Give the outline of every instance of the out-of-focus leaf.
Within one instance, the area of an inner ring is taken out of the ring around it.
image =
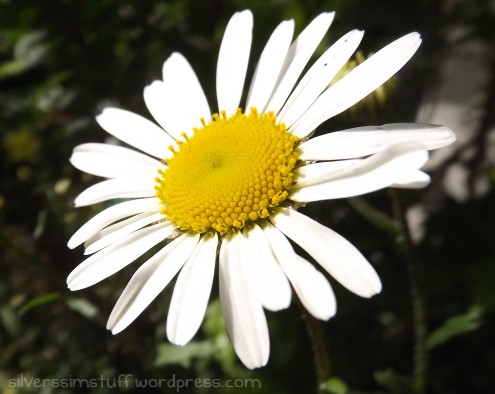
[[[46,32],[39,30],[37,31],[32,31],[25,34],[18,40],[14,48],[13,55],[13,59],[0,64],[0,80],[18,75],[41,62],[47,51],[47,47],[45,43]]]
[[[31,128],[23,128],[6,134],[2,141],[9,159],[14,162],[21,162],[35,160],[38,156],[42,143]]]
[[[15,311],[12,307],[8,305],[4,305],[0,310],[0,315],[1,323],[13,338],[20,330],[20,323],[17,315]]]
[[[46,53],[47,51],[47,47],[45,43],[46,32],[40,30],[36,30],[27,33],[17,42],[14,48],[14,58],[24,63],[26,68],[33,66],[40,62]]]
[[[6,78],[17,75],[21,73],[26,69],[26,65],[22,61],[16,60],[11,60],[0,64],[0,80],[4,78]]]
[[[222,365],[225,370],[230,370],[236,362],[236,358],[234,350],[227,333],[221,308],[221,304],[219,298],[211,301],[207,309],[204,322],[202,328],[206,335],[214,344],[217,350],[215,356],[215,357]]]
[[[202,327],[205,333],[211,338],[216,337],[220,335],[226,334],[225,324],[224,323],[221,309],[221,305],[219,299],[215,299],[210,302],[207,309],[205,316],[205,320]]]
[[[63,109],[67,107],[73,101],[76,96],[76,91],[67,89],[60,85],[57,85],[52,87],[43,87],[38,93],[35,104],[38,109],[42,111],[47,112],[58,109]]]
[[[337,377],[333,377],[321,384],[320,389],[333,394],[347,394],[349,393],[349,389],[345,382],[341,379]]]
[[[190,368],[193,358],[200,359],[210,358],[215,352],[215,347],[210,341],[203,341],[201,342],[191,342],[185,346],[181,347],[166,343],[159,344],[157,348],[157,355],[155,359],[154,365],[157,366],[176,364],[180,365],[185,368]]]
[[[393,394],[414,394],[414,386],[412,378],[408,376],[400,374],[390,369],[387,370],[375,372],[374,376],[377,383],[384,388],[388,390]]]
[[[481,319],[483,308],[474,306],[471,310],[464,314],[451,317],[439,328],[431,333],[428,339],[427,345],[429,349],[433,348],[444,343],[450,339],[457,336],[474,331],[480,327],[482,322]]]
[[[43,233],[45,229],[48,212],[45,208],[39,212],[35,228],[33,232],[33,237],[35,238],[39,238]]]
[[[86,299],[82,298],[71,298],[67,300],[67,304],[69,308],[79,313],[87,318],[91,319],[97,314],[98,310],[96,306]]]
[[[50,303],[60,298],[62,294],[63,293],[57,292],[51,292],[34,298],[25,303],[23,306],[20,310],[20,315],[24,314],[30,310],[37,307]]]

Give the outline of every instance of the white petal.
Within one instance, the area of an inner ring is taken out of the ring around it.
[[[106,209],[96,215],[82,226],[69,240],[67,246],[72,249],[76,247],[84,242],[102,229],[110,224],[129,216],[145,212],[151,212],[160,207],[159,199],[153,197],[151,198],[139,199],[127,201],[117,204]]]
[[[156,125],[147,119],[134,113],[125,110],[114,108],[106,108],[96,119],[100,126],[106,131],[122,141],[150,155],[163,160],[170,157],[172,154],[168,147],[174,143],[174,140]]]
[[[137,231],[129,235],[110,246],[89,257],[76,267],[67,278],[67,283],[70,290],[79,290],[91,286],[112,275],[120,270],[132,262],[171,234],[175,227],[169,223],[160,223]]]
[[[392,145],[405,142],[419,142],[424,145],[426,149],[431,150],[440,148],[449,145],[455,141],[455,135],[448,127],[424,124],[406,123],[397,123],[395,124],[387,124],[380,126],[366,126],[335,132],[312,138],[299,146],[301,153],[301,159],[306,160],[335,160],[356,158],[370,155],[385,149]]]
[[[204,92],[195,72],[185,57],[179,53],[173,53],[163,65],[163,79],[166,87],[172,94],[168,93],[171,100],[171,115],[175,115],[175,111],[179,112],[184,111],[185,118],[176,121],[180,124],[177,128],[178,132],[182,128],[189,135],[193,127],[201,127],[200,118],[210,119],[211,112]]]
[[[255,71],[249,92],[245,110],[247,110],[253,107],[257,108],[259,113],[263,113],[277,81],[291,42],[294,30],[294,20],[282,22],[273,32],[264,49],[261,55]]]
[[[186,345],[196,333],[200,326],[205,314],[211,290],[215,270],[215,266],[218,238],[216,235],[212,236],[205,235],[196,246],[194,250],[182,269],[176,282],[169,309],[166,327],[167,336],[170,342],[179,345]]]
[[[76,147],[70,159],[71,164],[79,170],[98,176],[110,178],[116,178],[126,176],[141,176],[145,177],[149,176],[154,177],[159,169],[163,169],[165,165],[159,161],[134,150],[115,145],[95,143],[87,143]]]
[[[425,187],[429,184],[431,180],[429,175],[422,171],[418,170],[416,171],[412,171],[408,173],[404,174],[391,185],[391,187],[400,188],[404,188],[417,189]]]
[[[252,39],[253,16],[250,10],[235,13],[231,18],[226,28],[220,48],[218,59],[216,78],[216,87],[219,111],[225,110],[228,115],[234,113],[239,106],[242,94],[245,79]]]
[[[180,269],[193,250],[198,241],[199,235],[184,234],[167,245],[142,265],[134,274],[119,298],[110,315],[107,325],[107,329],[111,330],[113,334],[119,333],[135,320],[169,283]]]
[[[269,217],[273,224],[281,231],[305,250],[310,255],[332,276],[346,288],[356,294],[363,297],[370,297],[380,292],[382,287],[380,280],[374,269],[358,250],[347,240],[335,232],[293,209],[281,208],[277,214]]]
[[[356,159],[352,160],[342,160],[326,162],[321,162],[309,164],[296,168],[295,173],[297,177],[297,183],[301,188],[310,185],[318,184],[327,179],[330,175],[336,177],[344,171],[348,171],[352,168],[359,164],[362,164],[363,160],[361,159]]]
[[[175,133],[168,129],[171,123],[173,126],[173,121],[169,118],[172,116],[168,110],[168,106],[170,101],[170,96],[171,92],[168,92],[164,82],[162,81],[156,80],[144,88],[143,95],[145,103],[150,113],[158,124],[163,128],[173,141],[175,139],[181,138],[180,133]]]
[[[357,30],[353,30],[341,38],[324,53],[315,63],[305,75],[289,98],[278,116],[279,121],[284,122],[288,128],[307,110],[316,99],[328,86],[338,72],[345,64],[357,48],[362,39],[364,32]],[[298,137],[304,137],[304,134]]]
[[[307,135],[328,119],[344,111],[375,90],[401,69],[417,50],[421,42],[420,35],[416,33],[411,33],[386,46],[335,83],[319,97],[309,109],[290,129],[295,135]]]
[[[160,213],[158,208],[158,210],[154,212],[147,212],[139,214],[127,219],[107,227],[94,236],[87,240],[85,244],[85,255],[92,254],[117,241],[125,236],[150,224],[164,219],[164,215]]]
[[[312,166],[323,166],[327,163],[318,163],[306,166],[308,174],[307,178],[299,180],[291,194],[291,200],[305,202],[350,197],[372,192],[390,186],[400,179],[402,175],[419,169],[428,160],[428,153],[421,144],[414,143],[405,143],[392,146],[387,149],[347,167],[336,171],[331,171],[318,178],[308,176]]]
[[[155,181],[153,177],[147,179],[133,178],[123,178],[111,179],[100,182],[86,189],[75,198],[74,203],[76,207],[85,206],[112,199],[121,198],[131,198],[150,197],[156,194],[154,187]]]
[[[323,37],[332,23],[335,13],[323,13],[316,17],[304,30],[293,43],[289,49],[274,92],[267,106],[266,111],[274,111],[276,114],[280,110],[293,88],[301,73]]]
[[[304,307],[316,318],[323,320],[327,320],[335,315],[337,309],[335,296],[331,287],[324,275],[320,272],[311,264],[301,257],[296,255],[296,260],[286,262],[283,266],[283,270],[289,279],[295,291]]]
[[[295,291],[305,308],[314,316],[325,321],[336,314],[336,302],[334,294],[328,282],[320,272],[316,270],[314,266],[301,257],[296,254],[287,238],[275,227],[269,225],[265,227],[264,231],[282,269],[289,279]]]
[[[290,304],[291,298],[291,291],[290,286],[286,277],[282,271],[271,251],[270,246],[260,226],[254,225],[252,229],[244,232],[241,244],[241,253],[246,257],[242,259],[243,265],[243,270],[248,281],[248,285],[264,307],[269,310],[275,311],[287,308]]]
[[[242,270],[240,259],[239,236],[231,237],[227,236],[223,240],[221,245],[219,262],[220,268],[219,273],[220,297],[223,314],[228,332],[234,348],[239,358],[247,368],[252,369],[266,365],[269,355],[269,336],[267,323],[262,306],[256,297],[251,292]]]
[[[201,118],[209,119],[211,114],[206,97],[194,71],[184,56],[178,53],[174,53],[164,62],[163,69],[163,81],[155,81],[144,89],[144,97],[147,107],[154,118],[170,135],[176,139],[182,139],[181,133],[185,133],[190,137],[193,133],[193,127],[201,127]]]

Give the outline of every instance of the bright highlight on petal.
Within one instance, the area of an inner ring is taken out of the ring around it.
[[[353,245],[335,232],[293,209],[281,208],[279,214],[270,219],[276,227],[310,254],[328,273],[349,290],[363,297],[369,297],[381,291],[381,281],[371,265]]]
[[[224,111],[229,115],[233,114],[239,106],[242,94],[248,63],[252,37],[253,17],[252,13],[248,10],[233,15],[228,24],[222,41],[219,53],[218,60],[216,82],[216,86],[219,111]]]
[[[296,293],[305,307],[315,317],[324,320],[330,319],[336,312],[336,300],[330,285],[323,275],[304,259],[296,254],[286,237],[277,229],[268,224],[265,229],[265,233],[270,243],[272,249],[282,269],[291,283]]]
[[[417,171],[409,172],[409,173],[401,175],[400,179],[398,179],[392,184],[389,186],[396,188],[406,188],[417,189],[422,188],[426,186],[430,183],[431,179],[429,175],[423,172],[424,171]]]
[[[419,47],[421,40],[419,33],[411,33],[393,42],[378,52],[347,74],[344,78],[338,81],[322,94],[301,118],[298,122],[291,127],[291,131],[297,135],[301,135],[306,131],[313,130],[326,120],[349,108],[365,97],[380,86],[401,69]]]
[[[125,236],[150,224],[155,223],[161,219],[161,214],[157,211],[142,213],[107,227],[94,236],[89,239],[85,242],[85,254],[92,254],[117,241]]]
[[[92,255],[76,267],[67,278],[68,287],[72,290],[79,290],[91,286],[112,275],[120,270],[135,260],[147,251],[166,238],[172,233],[174,227],[167,223],[159,223],[137,231],[121,239],[110,246]]]
[[[265,308],[272,311],[276,311],[285,309],[289,306],[291,299],[291,289],[288,281],[271,250],[270,245],[263,230],[255,224],[252,228],[244,232],[241,244],[241,253],[243,257],[241,261],[245,275],[253,292]]]
[[[398,144],[416,141],[424,145],[426,149],[431,150],[441,148],[449,145],[455,141],[455,135],[448,127],[434,125],[403,123],[389,124],[379,126],[366,126],[335,132],[312,138],[299,146],[302,160],[340,160],[357,158],[370,155],[383,150],[393,145]]]
[[[99,125],[106,131],[122,141],[152,156],[162,159],[166,158],[170,156],[170,152],[167,147],[175,141],[161,129],[150,121],[138,115],[131,112],[115,108],[106,108],[96,119]]]
[[[178,53],[173,53],[165,62],[163,66],[163,81],[155,81],[144,89],[144,96],[145,102],[150,112],[154,118],[164,129],[167,133],[175,139],[180,139],[182,133],[191,134],[194,127],[199,127],[201,117],[208,118],[211,113],[205,95],[194,71],[185,57]]]
[[[180,269],[197,243],[199,236],[195,235],[184,234],[173,241],[156,254],[140,267],[133,276],[124,290],[116,304],[110,316],[106,327],[115,334],[123,330],[139,316],[142,312],[168,284]]]
[[[263,366],[267,363],[269,355],[269,337],[266,319],[260,302],[250,290],[249,285],[241,269],[240,259],[240,237],[227,235],[222,243],[219,259],[220,285],[220,297],[224,318],[231,341],[237,354],[246,367],[251,369]]]
[[[199,328],[205,314],[211,290],[215,269],[215,261],[218,243],[218,236],[204,236],[196,246],[181,271],[177,279],[169,309],[166,330],[168,339],[173,343],[177,345],[184,345],[188,343],[196,333]]]
[[[146,179],[138,178],[122,178],[109,179],[98,183],[88,188],[77,196],[74,201],[76,207],[80,207],[89,205],[113,199],[122,198],[133,198],[150,197],[155,194],[153,182],[150,178]]]
[[[266,45],[261,55],[255,72],[253,78],[246,105],[246,109],[254,107],[264,111],[276,83],[288,51],[292,38],[294,30],[294,21],[283,21],[275,30]]]
[[[150,212],[156,209],[159,200],[154,197],[149,198],[132,200],[120,203],[112,206],[97,214],[79,229],[70,239],[67,246],[72,249],[78,246],[107,226],[122,219],[139,213]]]
[[[311,166],[324,167],[327,163],[310,164],[306,170],[306,177],[295,186],[294,191],[291,195],[291,199],[302,202],[351,197],[368,193],[390,186],[400,179],[405,174],[416,171],[425,164],[428,158],[428,153],[421,144],[411,142],[392,146],[366,159],[358,161],[354,160],[351,165],[337,171],[331,167],[330,171],[317,170],[318,176],[313,176]]]
[[[106,144],[92,143],[78,145],[74,150],[70,160],[72,165],[82,171],[101,177],[114,178],[125,177],[132,175],[139,177],[150,177],[164,167],[163,163],[139,152],[123,147]]]
[[[268,104],[266,110],[278,113],[289,95],[301,73],[323,37],[332,23],[335,13],[323,13],[316,17],[303,31],[289,48],[285,61],[278,79],[276,87]]]
[[[337,311],[335,295],[321,268],[348,290],[362,297],[371,297],[381,291],[381,282],[373,267],[353,245],[340,235],[296,211],[307,202],[356,196],[388,187],[419,188],[430,183],[430,177],[420,169],[428,159],[428,151],[454,143],[455,137],[449,128],[432,125],[400,124],[360,127],[308,138],[320,124],[352,106],[394,75],[416,51],[421,41],[418,33],[411,33],[391,43],[332,84],[361,41],[364,32],[354,29],[339,39],[309,67],[309,61],[333,21],[334,13],[324,13],[316,17],[293,42],[294,21],[284,21],[274,31],[263,50],[252,78],[245,106],[241,104],[251,48],[253,15],[247,10],[235,14],[228,23],[218,57],[216,85],[218,113],[212,114],[202,87],[192,67],[182,54],[174,53],[163,63],[163,81],[154,81],[144,89],[144,101],[157,124],[127,110],[107,108],[96,118],[101,128],[132,148],[109,144],[89,143],[77,146],[69,160],[75,167],[94,176],[104,178],[86,189],[75,198],[76,207],[109,201],[110,206],[85,223],[69,240],[68,247],[73,249],[83,243],[88,257],[68,275],[67,284],[71,290],[84,289],[112,275],[154,249],[154,253],[136,271],[122,293],[109,317],[107,328],[117,334],[133,322],[177,275],[166,323],[166,335],[173,344],[185,345],[194,337],[203,320],[214,281],[215,267],[219,262],[219,294],[227,331],[239,359],[250,369],[266,365],[270,352],[269,332],[264,310],[278,311],[289,307],[293,293],[314,317],[324,320],[331,318]],[[306,251],[318,265],[296,254],[291,241]]]
[[[342,68],[355,51],[362,39],[364,32],[357,30],[353,30],[341,38],[333,45],[319,58],[302,79],[297,86],[282,109],[279,115],[281,121],[290,126],[306,112],[316,99],[327,87],[341,68]],[[304,137],[308,133],[300,136]]]

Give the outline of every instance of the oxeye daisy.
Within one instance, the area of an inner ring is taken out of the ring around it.
[[[355,51],[363,36],[363,31],[353,30],[338,40],[301,76],[303,71],[334,18],[334,13],[324,13],[315,18],[293,42],[294,21],[284,21],[274,31],[262,52],[251,80],[245,104],[240,102],[244,89],[252,37],[253,16],[248,10],[233,15],[226,28],[219,52],[216,80],[217,107],[213,112],[191,66],[181,54],[175,52],[163,64],[163,80],[155,81],[144,89],[144,100],[156,123],[124,109],[107,108],[96,119],[103,129],[132,148],[110,144],[90,143],[77,146],[69,161],[80,170],[106,179],[86,189],[75,200],[75,205],[81,207],[113,199],[124,199],[94,216],[73,235],[68,244],[71,249],[84,243],[87,257],[67,278],[70,290],[79,290],[95,284],[122,269],[153,248],[159,250],[138,268],[121,295],[109,317],[107,328],[116,334],[131,324],[171,281],[177,275],[166,323],[167,338],[174,344],[186,345],[201,326],[211,291],[217,260],[219,267],[219,292],[226,327],[238,357],[249,369],[265,365],[269,356],[269,335],[264,310],[276,311],[289,307],[293,290],[307,310],[318,319],[327,320],[336,313],[336,301],[330,285],[321,270],[325,271],[351,292],[368,298],[381,291],[380,279],[367,259],[345,238],[298,211],[298,207],[313,201],[351,197],[387,187],[423,187],[429,183],[429,176],[420,170],[428,158],[428,151],[454,142],[454,134],[445,127],[414,124],[395,124],[363,127],[333,132],[310,138],[319,125],[352,106],[385,82],[407,62],[419,47],[421,40],[418,33],[408,34],[386,46],[335,83],[329,84]],[[303,248],[315,261],[309,262],[294,251],[291,241]]]

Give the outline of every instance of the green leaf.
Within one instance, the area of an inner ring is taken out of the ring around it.
[[[220,301],[219,299],[215,299],[210,302],[207,309],[205,316],[205,320],[203,324],[202,328],[206,334],[210,338],[217,338],[215,337],[226,335],[226,330],[223,318]]]
[[[4,78],[5,78],[17,75],[21,73],[26,69],[26,65],[24,62],[17,60],[11,60],[0,64],[0,80]]]
[[[14,50],[14,58],[24,63],[26,67],[30,67],[36,65],[42,60],[46,53],[48,48],[46,47],[45,40],[47,35],[45,31],[41,30],[35,30],[27,33],[20,38],[16,44]]]
[[[15,76],[21,74],[29,68],[37,65],[42,61],[47,52],[47,47],[45,43],[46,36],[46,32],[39,30],[26,33],[17,41],[14,48],[13,59],[0,64],[0,80],[6,78]]]
[[[67,300],[67,304],[69,308],[79,313],[89,319],[95,317],[99,309],[93,304],[87,300],[83,298],[71,298]]]
[[[19,312],[21,315],[26,313],[27,312],[32,309],[52,302],[55,301],[61,297],[62,293],[58,292],[52,292],[50,293],[44,294],[34,298],[25,303],[22,307]]]
[[[215,351],[215,347],[210,341],[203,341],[201,342],[191,342],[185,346],[182,347],[166,343],[159,344],[157,348],[157,355],[154,364],[155,366],[172,365],[180,365],[185,368],[189,368],[194,358],[199,359],[211,358]]]
[[[431,333],[427,341],[427,345],[429,349],[433,348],[444,343],[454,337],[477,330],[481,325],[481,317],[483,310],[481,307],[474,307],[465,314],[454,316],[449,319],[440,327]]]
[[[215,358],[222,366],[226,370],[230,370],[235,363],[237,359],[227,333],[221,308],[220,300],[218,298],[211,301],[206,312],[204,322],[202,326],[202,330],[214,345],[216,349]]]
[[[2,325],[9,333],[13,338],[20,332],[21,328],[21,324],[18,316],[14,309],[9,305],[5,305],[0,308],[0,321]]]
[[[389,370],[379,371],[375,372],[374,377],[378,384],[384,388],[388,390],[393,394],[414,394],[414,386],[412,378],[409,376],[400,374],[390,369]]]
[[[320,389],[333,394],[349,394],[349,389],[347,385],[346,385],[344,381],[337,377],[332,377],[325,382],[320,385]]]

